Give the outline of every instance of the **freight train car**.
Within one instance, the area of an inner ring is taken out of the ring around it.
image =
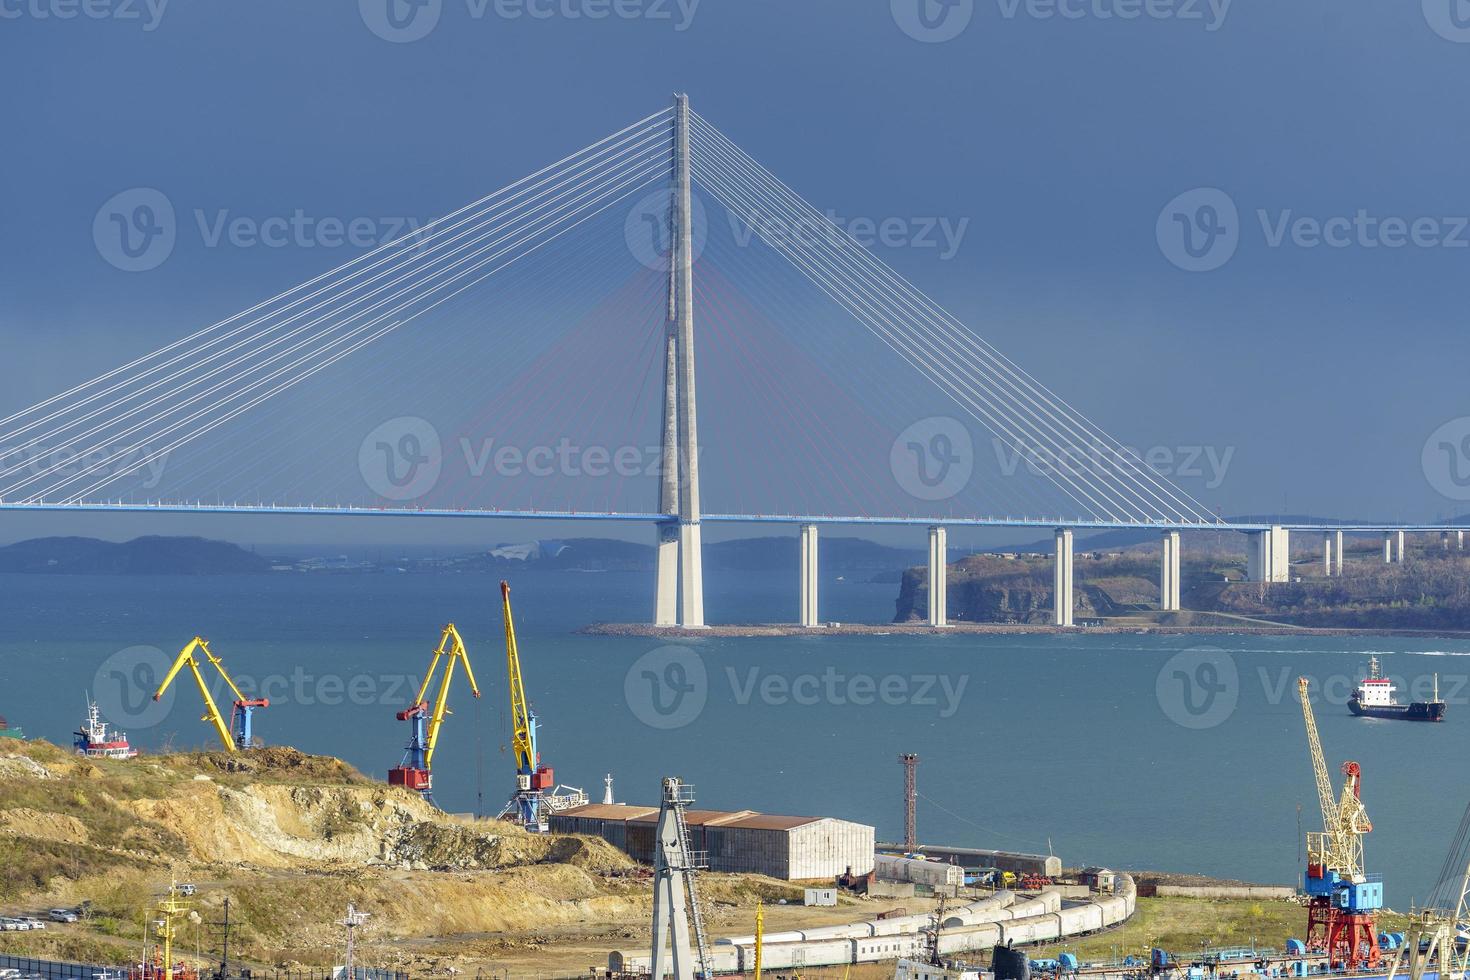
[[[1136,891],[1131,877],[1119,876],[1115,895],[1063,908],[1059,894],[1052,891],[1022,902],[997,895],[962,907],[945,919],[939,939],[941,953],[980,952],[1009,943],[1019,946],[1096,932],[1127,920],[1136,909]],[[763,942],[763,966],[781,970],[885,961],[921,955],[926,941],[920,930],[932,927],[932,915],[909,915],[887,919],[769,934]],[[713,969],[719,973],[750,972],[754,965],[754,936],[741,936],[720,940],[713,950]],[[647,951],[610,953],[609,968],[615,972],[648,973],[651,959]],[[951,923],[953,919],[996,915],[996,921]]]

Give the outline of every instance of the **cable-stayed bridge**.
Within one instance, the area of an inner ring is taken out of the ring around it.
[[[15,511],[243,513],[537,519],[644,522],[658,529],[657,624],[704,626],[701,527],[709,523],[797,524],[801,530],[801,622],[817,625],[817,529],[824,524],[922,525],[930,529],[931,623],[942,626],[948,526],[1054,528],[1057,625],[1070,625],[1073,530],[1154,527],[1161,534],[1160,607],[1178,609],[1180,532],[1204,529],[1248,532],[1251,577],[1284,582],[1290,530],[1323,531],[1327,570],[1341,572],[1343,533],[1384,532],[1386,560],[1402,560],[1405,531],[1463,532],[1447,525],[1295,525],[1227,523],[942,308],[677,97],[675,103],[411,233],[261,303],[0,419],[0,509]],[[972,430],[989,435],[995,466],[973,445]]]

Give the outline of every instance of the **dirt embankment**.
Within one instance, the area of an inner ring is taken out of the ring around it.
[[[500,942],[523,943],[549,927],[635,921],[648,913],[648,890],[624,855],[599,839],[525,833],[512,825],[445,815],[411,792],[371,781],[342,763],[278,747],[238,756],[209,753],[146,757],[128,761],[86,760],[44,743],[0,743],[0,909],[32,912],[56,905],[92,902],[92,921],[39,933],[4,933],[4,950],[120,963],[135,955],[141,920],[172,881],[196,883],[195,909],[204,923],[219,921],[226,897],[231,901],[232,953],[263,965],[334,963],[340,941],[339,921],[349,900],[372,915],[362,939],[382,963],[421,966],[425,952],[413,946],[434,937],[504,936]],[[456,943],[433,943],[435,957]]]

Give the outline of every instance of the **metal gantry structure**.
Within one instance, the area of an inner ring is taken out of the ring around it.
[[[256,709],[269,707],[270,701],[264,698],[247,698],[239,689],[219,658],[213,654],[204,638],[196,635],[181,651],[153,696],[154,701],[160,700],[183,668],[187,666],[195,680],[205,706],[205,713],[200,719],[213,725],[226,751],[231,753],[254,746],[253,713]],[[226,723],[211,693],[202,672],[198,655],[202,653],[208,664],[213,666],[234,696],[230,723]]]
[[[467,648],[455,624],[451,622],[442,629],[440,641],[434,651],[413,704],[396,714],[397,719],[410,723],[410,736],[402,762],[388,771],[389,785],[400,785],[418,792],[432,804],[432,763],[441,730],[446,717],[450,714],[449,697],[456,666],[462,665],[475,699],[481,696],[471,665]],[[444,668],[436,697],[432,707],[426,699],[442,663]]]
[[[651,975],[655,978],[670,976],[675,980],[712,980],[711,956],[698,885],[698,872],[708,868],[707,853],[694,850],[685,811],[694,800],[693,787],[675,776],[663,779],[660,813],[656,827]]]
[[[1324,951],[1333,965],[1355,970],[1363,966],[1377,966],[1381,957],[1375,917],[1383,902],[1382,881],[1364,872],[1362,836],[1373,829],[1361,800],[1361,768],[1354,760],[1343,763],[1344,781],[1340,796],[1335,797],[1310,700],[1308,679],[1299,677],[1298,689],[1324,830],[1306,834],[1307,865],[1303,879],[1308,900],[1307,946]]]
[[[904,768],[904,846],[907,853],[914,853],[918,847],[916,816],[917,787],[916,778],[916,770],[920,757],[912,752],[899,755],[899,761]]]

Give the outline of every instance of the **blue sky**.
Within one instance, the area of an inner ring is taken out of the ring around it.
[[[8,414],[350,259],[361,250],[298,235],[279,247],[210,241],[219,220],[287,217],[428,221],[667,104],[673,90],[687,91],[698,111],[818,206],[846,218],[899,219],[909,240],[874,250],[947,308],[1128,445],[1230,460],[1224,473],[1179,477],[1188,492],[1226,513],[1307,512],[1329,517],[1427,518],[1464,512],[1459,466],[1470,472],[1463,287],[1470,264],[1470,138],[1461,111],[1470,58],[1470,4],[1447,0],[1387,4],[1242,0],[874,0],[426,0],[200,2],[196,0],[0,0],[0,56],[8,176],[0,196],[0,330],[8,365],[0,412]],[[177,212],[176,245],[158,267],[134,273],[112,265],[94,240],[94,220],[111,197],[138,188],[157,189]],[[0,539],[66,532],[202,531],[246,540],[278,537],[257,525],[127,521],[105,526],[53,518],[7,522]],[[964,228],[952,248],[913,243],[918,228]],[[321,525],[324,540],[365,533]]]

